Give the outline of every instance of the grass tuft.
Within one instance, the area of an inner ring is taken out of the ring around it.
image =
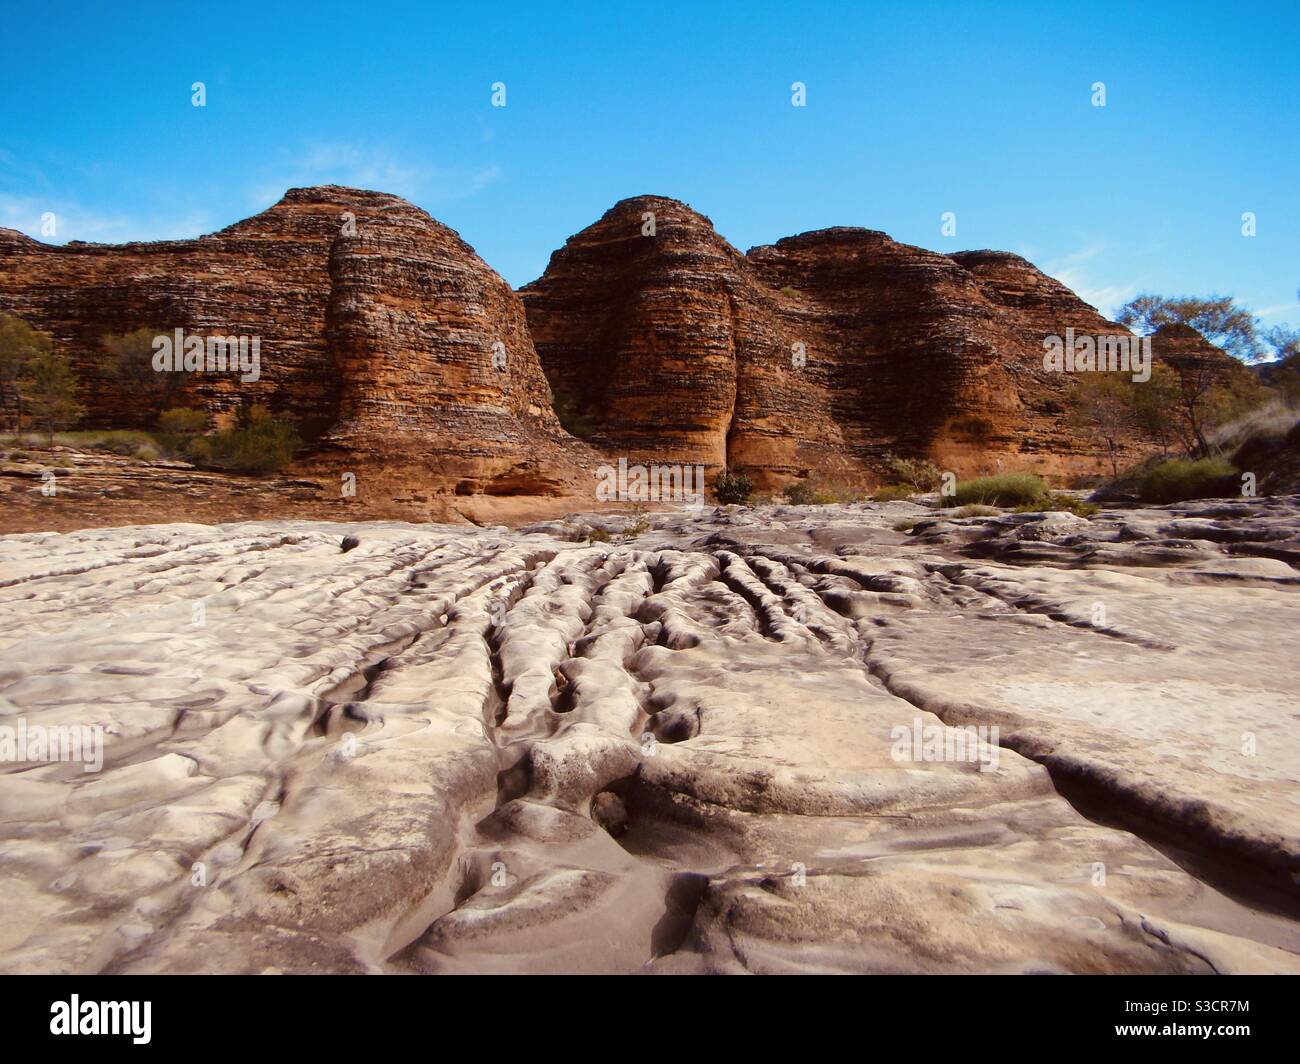
[[[1019,472],[1001,474],[957,482],[954,496],[949,497],[949,505],[962,506],[977,504],[989,506],[1013,507],[1036,504],[1049,498],[1049,491],[1045,482],[1038,476],[1030,473]]]
[[[1152,466],[1139,474],[1136,485],[1139,498],[1146,502],[1165,503],[1212,497],[1231,496],[1237,494],[1239,488],[1238,471],[1228,459],[1218,456],[1200,459],[1171,459]]]

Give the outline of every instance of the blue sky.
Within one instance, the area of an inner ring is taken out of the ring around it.
[[[537,3],[172,3],[10,5],[4,17],[5,61],[0,67],[0,223],[39,236],[43,212],[57,215],[56,241],[185,237],[220,228],[270,205],[290,186],[337,182],[403,194],[457,231],[515,286],[537,277],[553,250],[621,198],[648,192],[680,198],[708,216],[740,250],[809,229],[858,224],[940,252],[985,247],[1018,251],[1108,312],[1140,289],[1172,294],[1231,293],[1271,323],[1300,324],[1300,4],[818,3],[549,5]],[[491,84],[505,82],[507,107],[491,107]],[[794,81],[807,85],[807,107],[790,106]],[[194,81],[206,83],[207,107],[190,105]],[[1245,210],[1257,215],[1257,236],[1240,234]],[[957,215],[957,236],[940,234],[945,211]],[[1091,106],[1095,81],[1105,82],[1107,107]]]

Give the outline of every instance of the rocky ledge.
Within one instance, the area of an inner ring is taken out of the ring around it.
[[[1054,513],[951,519],[914,504],[749,508],[630,517],[591,514],[517,530],[296,521],[122,528],[7,536],[0,574],[0,724],[103,728],[103,764],[9,762],[0,776],[0,858],[8,916],[0,930],[0,970],[24,972],[518,972],[1300,972],[1300,738],[1294,694],[1300,686],[1300,497],[1108,512],[1089,521]]]

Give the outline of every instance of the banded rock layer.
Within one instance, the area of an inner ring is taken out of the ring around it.
[[[323,450],[349,460],[421,469],[453,490],[547,491],[575,472],[572,442],[558,427],[519,301],[511,289],[457,234],[399,197],[332,186],[292,190],[271,209],[217,233],[190,240],[120,245],[44,245],[12,230],[0,230],[0,307],[48,333],[74,360],[91,426],[149,426],[157,412],[117,376],[101,338],[142,328],[206,336],[260,337],[261,377],[256,383],[241,382],[236,373],[182,373],[174,404],[203,405],[218,414],[255,401],[326,432]]]
[[[881,232],[844,227],[806,233],[741,253],[715,232],[708,219],[673,199],[641,197],[621,202],[556,252],[543,276],[521,290],[533,339],[552,387],[592,423],[595,441],[648,460],[701,462],[711,467],[749,468],[766,487],[813,473],[852,480],[879,470],[885,453],[925,454],[960,472],[1031,466],[1047,474],[1098,470],[1100,445],[1071,426],[1067,412],[1072,377],[1043,370],[1043,339],[1050,334],[1129,335],[1059,283],[1014,254],[982,250],[946,255],[898,243]]]
[[[115,374],[102,338],[136,329],[261,338],[261,380],[244,384],[235,373],[181,374],[173,404],[202,404],[221,417],[244,403],[262,402],[323,436],[310,464],[386,473],[395,488],[459,495],[554,494],[590,489],[595,452],[562,429],[550,402],[553,388],[568,424],[613,458],[750,470],[761,488],[812,475],[855,482],[878,480],[886,453],[926,455],[961,474],[1028,467],[1049,475],[1100,471],[1102,444],[1070,423],[1068,398],[1075,376],[1043,370],[1043,338],[1051,334],[1129,335],[1015,254],[981,251],[945,255],[898,243],[880,232],[842,227],[807,233],[741,253],[715,232],[709,220],[676,200],[649,196],[622,201],[554,254],[544,276],[515,293],[454,232],[398,197],[331,186],[293,190],[263,214],[195,240],[120,245],[44,245],[12,230],[0,230],[0,307],[52,336],[73,357],[90,426],[151,427],[157,406]],[[1211,347],[1226,372],[1245,370]]]

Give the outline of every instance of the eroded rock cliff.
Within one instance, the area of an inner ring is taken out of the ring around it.
[[[548,391],[515,293],[457,234],[399,197],[332,186],[292,190],[271,209],[214,234],[192,240],[120,245],[45,245],[12,231],[0,231],[0,307],[48,333],[73,357],[91,425],[151,426],[157,405],[117,374],[102,337],[148,327],[162,334],[256,337],[260,342],[259,379],[250,382],[234,372],[179,373],[174,404],[203,405],[220,417],[245,404],[262,403],[322,434],[316,460],[379,469],[455,492],[548,492],[577,477],[573,445],[551,413]]]
[[[591,469],[603,457],[746,470],[766,489],[806,477],[861,483],[880,480],[887,454],[924,455],[962,475],[1027,468],[1049,475],[1102,472],[1104,446],[1070,420],[1069,398],[1076,376],[1043,369],[1044,339],[1051,335],[1130,336],[1060,284],[1017,255],[988,251],[940,254],[896,242],[882,232],[842,227],[806,233],[741,253],[716,232],[707,218],[676,200],[647,196],[622,201],[554,254],[544,276],[515,293],[457,234],[399,197],[332,186],[293,190],[264,213],[196,240],[121,245],[49,245],[0,229],[0,306],[53,336],[73,356],[91,426],[150,426],[160,403],[116,374],[103,337],[146,327],[162,334],[259,338],[260,379],[222,372],[182,373],[170,404],[204,405],[221,419],[242,405],[262,403],[301,422],[315,443],[305,466],[365,470],[371,487],[462,495],[592,493]],[[1241,368],[1211,346],[1225,373]]]
[[[1073,329],[1077,335],[1129,337],[1129,333],[1017,255],[986,250],[943,255],[897,242],[877,230],[835,228],[802,234],[741,254],[716,233],[708,219],[673,199],[640,197],[622,201],[556,252],[543,276],[522,290],[532,335],[549,380],[603,445],[645,460],[687,461],[752,470],[766,487],[810,475],[851,480],[874,475],[886,453],[923,454],[962,474],[1028,467],[1049,475],[1100,471],[1101,445],[1070,423],[1068,399],[1074,376],[1043,369],[1044,339]]]

